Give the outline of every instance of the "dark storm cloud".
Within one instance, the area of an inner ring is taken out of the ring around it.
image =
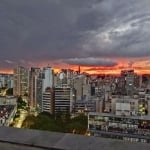
[[[92,56],[98,56],[119,57],[137,57],[150,56],[150,41],[149,43],[150,33],[149,27],[150,23],[150,13],[149,9],[150,5],[150,1],[146,0],[141,1],[139,0],[115,1],[117,0],[107,0],[102,2],[105,3],[98,6],[94,6],[98,8],[105,14],[107,14],[108,7],[109,9],[110,15],[105,17],[107,18],[108,16],[109,20],[110,21],[104,22],[105,26],[101,27],[98,29],[88,33],[86,36],[89,38],[85,40],[85,44],[83,44],[83,48],[85,52]],[[105,5],[110,2],[111,6],[112,7]],[[105,9],[101,9],[102,7]]]
[[[100,70],[105,70],[106,71],[106,70],[109,71],[112,70],[112,68],[111,67],[89,67],[88,69],[84,69],[85,71],[100,71]],[[125,69],[125,68],[122,68]],[[115,70],[113,69],[113,70]]]
[[[63,61],[71,65],[75,65],[86,66],[99,66],[108,67],[112,67],[117,65],[117,62],[115,62],[111,60],[100,58],[102,59],[98,58],[94,58],[88,57],[90,58],[74,58],[66,60]]]
[[[29,61],[29,64],[33,64],[32,61],[54,60],[61,59],[65,59],[67,63],[71,63],[72,58],[76,58],[80,60],[91,57],[135,57],[150,56],[150,32],[149,28],[150,22],[150,0],[0,0],[0,34],[1,38],[0,43],[0,50],[1,52],[0,59],[7,64],[12,65],[11,62],[20,63],[20,60]],[[84,64],[88,64],[88,62],[84,62]],[[94,66],[97,62],[93,62]]]
[[[55,58],[64,57],[70,57],[74,52],[68,50],[74,49],[80,39],[80,36],[73,22],[76,21],[76,14],[70,12],[70,7],[66,8],[65,4],[53,1],[42,0],[5,0],[0,2],[0,16],[1,22],[0,27],[1,39],[0,43],[1,47],[1,51],[3,51],[3,57],[15,57],[13,58],[24,57],[31,58],[33,57],[41,59],[49,57],[50,58],[57,57]],[[65,56],[63,55],[65,52]]]

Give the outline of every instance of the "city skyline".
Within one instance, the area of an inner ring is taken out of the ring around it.
[[[19,64],[26,67],[31,67],[35,66],[42,67],[49,65],[57,70],[63,68],[71,68],[77,71],[80,64],[81,68],[81,71],[90,73],[91,74],[97,73],[116,74],[120,74],[120,71],[126,69],[133,69],[139,74],[143,73],[150,74],[150,46],[149,42],[150,34],[149,26],[150,20],[150,14],[149,10],[150,2],[149,0],[116,0],[107,0],[103,1],[93,0],[62,0],[53,0],[49,1],[45,0],[2,0],[0,3],[1,21],[0,28],[1,36],[0,47],[1,51],[0,60],[0,72],[12,73],[13,68]]]

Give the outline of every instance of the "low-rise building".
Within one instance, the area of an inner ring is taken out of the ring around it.
[[[89,113],[88,116],[88,129],[91,133],[91,135],[102,137],[119,139],[132,141],[133,142],[139,142],[150,143],[150,117],[148,116],[118,116],[113,114],[101,113]]]
[[[76,114],[81,114],[82,113],[87,114],[89,112],[96,112],[96,101],[94,100],[87,100],[89,101],[83,100],[79,100],[73,103],[73,108],[72,112]]]

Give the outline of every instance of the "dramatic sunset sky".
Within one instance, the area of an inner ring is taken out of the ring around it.
[[[150,73],[150,0],[0,0],[0,72],[12,72],[12,70],[15,66],[20,65],[28,67],[36,66],[41,67],[48,64],[56,69],[63,68],[72,68],[77,69],[80,64],[82,71],[85,71],[89,73],[119,73],[121,69],[134,69],[139,73]]]

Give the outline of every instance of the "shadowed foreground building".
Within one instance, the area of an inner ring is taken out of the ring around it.
[[[92,135],[99,137],[111,138],[115,139],[119,139],[127,141],[134,142],[150,143],[150,117],[148,116],[118,116],[113,114],[101,113],[92,113],[92,112],[88,114],[88,129]]]
[[[150,145],[145,143],[132,143],[118,140],[110,139],[106,139],[93,137],[89,137],[77,135],[61,133],[52,132],[35,130],[23,129],[12,128],[4,127],[0,127],[0,149],[5,149],[10,150],[14,149],[17,150],[47,150],[45,149],[54,150],[127,150],[125,149],[132,150],[139,150],[143,149],[144,150],[148,150],[150,149]]]

